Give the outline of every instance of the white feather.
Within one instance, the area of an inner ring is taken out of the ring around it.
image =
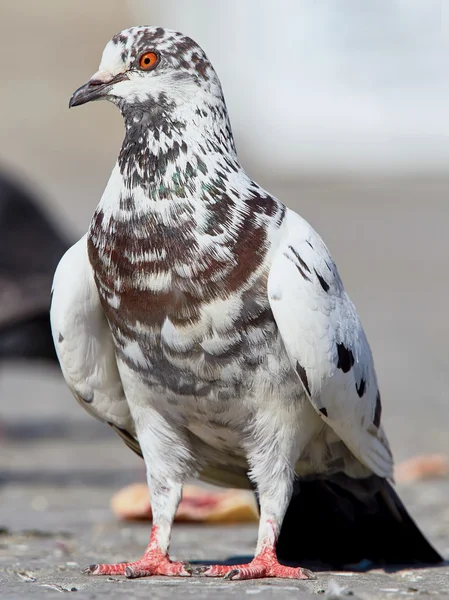
[[[89,413],[97,418],[133,433],[134,429],[118,371],[111,332],[103,312],[87,254],[86,235],[66,252],[59,264],[54,277],[51,313],[51,325],[57,354],[65,380],[77,400]]]
[[[383,430],[373,425],[378,389],[371,351],[355,308],[344,289],[336,268],[323,241],[307,222],[292,211],[288,211],[283,228],[282,240],[273,258],[268,281],[268,292],[271,308],[293,367],[298,364],[305,370],[309,391],[308,395],[313,405],[323,419],[338,435],[358,459],[378,475],[386,477],[392,477],[392,457]],[[337,344],[342,344],[353,353],[354,364],[346,373],[338,366]],[[366,388],[363,396],[359,397],[356,387],[363,377]],[[319,276],[325,283],[320,284]],[[325,409],[324,415],[319,409]]]

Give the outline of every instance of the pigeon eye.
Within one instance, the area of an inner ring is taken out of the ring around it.
[[[142,70],[150,70],[154,68],[158,64],[159,60],[159,56],[154,52],[146,52],[142,54],[139,60],[139,65]]]

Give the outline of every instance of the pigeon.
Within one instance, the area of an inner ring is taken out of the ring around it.
[[[336,267],[323,241],[308,223],[252,180],[239,163],[220,81],[204,51],[188,36],[162,27],[133,27],[115,35],[105,48],[98,71],[70,97],[70,108],[104,98],[119,107],[126,131],[119,156],[87,232],[63,257],[54,275],[51,323],[57,353],[66,382],[79,403],[93,416],[109,424],[133,451],[144,457],[152,503],[153,523],[149,544],[141,560],[126,563],[90,565],[84,572],[95,575],[124,575],[129,578],[154,575],[223,577],[234,580],[272,577],[308,579],[314,575],[297,561],[316,558],[338,562],[353,559],[436,563],[442,559],[425,539],[392,489],[393,457],[381,422],[381,400],[370,348],[355,308],[344,289]],[[254,489],[261,509],[257,545],[252,561],[235,566],[213,564],[195,569],[187,563],[171,560],[168,551],[173,521],[185,481],[193,476],[218,485]]]

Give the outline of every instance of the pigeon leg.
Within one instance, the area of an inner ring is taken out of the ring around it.
[[[299,567],[293,568],[279,564],[276,554],[276,544],[274,536],[274,528],[272,523],[267,522],[267,527],[271,526],[273,534],[269,538],[265,539],[263,544],[250,563],[230,566],[224,565],[213,565],[202,571],[205,576],[210,577],[223,577],[229,580],[242,580],[274,577],[279,578],[302,579],[314,579],[314,575],[310,570]]]
[[[301,579],[314,579],[313,573],[307,569],[287,567],[279,563],[276,554],[276,542],[279,536],[280,530],[292,493],[294,473],[290,466],[295,458],[294,454],[289,461],[284,461],[277,455],[266,453],[264,460],[260,460],[260,456],[252,470],[252,476],[256,482],[259,494],[261,511],[258,535],[258,542],[254,558],[250,563],[232,566],[214,565],[200,571],[207,577],[224,577],[230,580],[239,580],[271,577]],[[285,455],[294,451],[293,446],[286,448]]]
[[[134,562],[113,564],[100,564],[92,565],[84,569],[84,573],[95,575],[123,575],[129,578],[136,578],[154,575],[173,576],[192,576],[192,569],[183,562],[172,562],[168,555],[168,548],[173,520],[181,498],[182,484],[164,482],[166,483],[154,487],[152,498],[153,524],[149,544],[142,558]]]

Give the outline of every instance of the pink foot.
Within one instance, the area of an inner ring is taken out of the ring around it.
[[[103,564],[91,565],[85,568],[83,572],[87,574],[98,575],[123,575],[128,578],[134,578],[157,575],[164,576],[179,576],[188,577],[192,575],[193,569],[188,565],[182,562],[171,562],[167,555],[163,555],[162,553],[153,551],[146,554],[140,559],[134,562],[114,564]]]
[[[229,580],[243,580],[269,577],[299,579],[315,579],[314,575],[311,570],[300,568],[294,568],[281,565],[278,561],[274,551],[269,548],[264,550],[249,563],[233,566],[213,565],[207,568],[203,573],[206,577],[223,577]]]

